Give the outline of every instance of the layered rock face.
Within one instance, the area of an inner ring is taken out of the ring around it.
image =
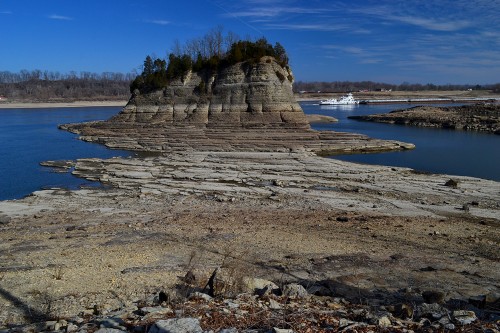
[[[380,114],[361,116],[352,116],[348,118],[359,120],[387,123],[425,127],[432,127],[452,129],[483,131],[500,135],[500,105],[496,104],[477,104],[473,105],[469,105],[446,107],[418,106],[401,110],[397,110],[384,114]]]
[[[207,72],[190,72],[184,77],[170,83],[168,87],[162,90],[147,94],[141,94],[136,91],[123,111],[110,120],[114,122],[123,122],[183,125],[190,124],[211,127],[248,127],[277,126],[309,128],[307,120],[301,108],[294,99],[292,90],[293,76],[289,68],[284,68],[271,57],[263,57],[257,64],[241,63],[227,67],[215,74],[207,74]]]
[[[386,151],[406,149],[413,149],[414,145],[395,141],[377,140],[359,134],[312,130],[304,113],[294,98],[292,90],[293,75],[288,67],[284,68],[271,57],[264,57],[254,64],[246,62],[227,67],[214,75],[208,71],[190,72],[183,77],[170,83],[168,87],[161,90],[145,94],[135,91],[129,102],[121,112],[107,121],[64,125],[60,128],[79,134],[83,140],[101,143],[111,148],[142,151],[151,151],[163,153],[181,151],[310,151],[326,155],[336,153]]]

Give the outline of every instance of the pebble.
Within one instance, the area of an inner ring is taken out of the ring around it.
[[[69,333],[78,331],[79,327],[76,325],[72,323],[70,323],[67,325],[66,332]]]

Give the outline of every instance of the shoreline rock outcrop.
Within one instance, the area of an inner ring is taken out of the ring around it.
[[[34,313],[61,318],[61,322],[45,321],[42,327],[68,324],[71,330],[93,330],[113,321],[121,323],[119,313],[131,318],[125,328],[132,331],[143,323],[154,310],[161,317],[169,307],[151,309],[156,305],[139,302],[145,294],[173,290],[178,283],[194,280],[204,285],[215,268],[227,264],[222,273],[238,272],[283,284],[298,283],[328,297],[369,298],[376,302],[387,300],[385,304],[373,303],[367,312],[398,304],[391,297],[407,299],[419,288],[422,294],[431,287],[444,295],[445,301],[453,299],[466,300],[485,294],[493,305],[499,288],[492,281],[498,280],[498,218],[499,204],[498,183],[469,177],[453,177],[457,186],[449,186],[450,176],[420,174],[409,169],[354,164],[315,156],[311,153],[241,152],[207,152],[176,153],[146,158],[81,159],[74,163],[50,162],[57,167],[74,166],[73,174],[112,185],[105,189],[84,189],[77,191],[58,189],[40,191],[24,199],[0,203],[0,212],[9,223],[0,226],[0,277],[3,293],[0,297],[0,333],[4,326],[16,330]],[[351,318],[350,313],[331,316],[340,323],[331,327],[343,329],[353,324],[378,331],[380,323],[394,331],[401,326],[388,312],[376,318]],[[234,298],[214,305],[220,310],[202,316],[208,323],[220,313],[238,315]],[[469,313],[459,313],[456,321],[439,323],[437,318],[422,322],[423,327],[450,327],[475,317]],[[288,311],[290,303],[271,298],[261,303],[279,315],[279,306]],[[327,304],[312,307],[324,314],[332,308]],[[192,309],[193,302],[172,310]],[[191,317],[190,313],[174,311],[173,315]],[[188,271],[194,272],[195,279],[186,279]],[[295,302],[299,309],[308,309],[303,303]],[[425,294],[427,299],[440,298]],[[249,325],[257,323],[249,317]]]
[[[373,139],[363,135],[328,131],[316,131],[311,129],[308,120],[299,104],[295,101],[292,90],[293,75],[288,66],[283,67],[271,57],[262,57],[259,62],[251,64],[247,62],[238,63],[220,70],[214,75],[203,72],[189,72],[184,76],[173,81],[164,89],[143,94],[136,90],[129,102],[121,112],[107,121],[61,125],[61,128],[80,135],[82,140],[104,144],[109,148],[143,151],[165,152],[193,150],[204,151],[310,151],[323,155],[358,152],[370,152],[414,149],[414,144],[395,141]]]
[[[301,108],[295,100],[292,92],[293,75],[288,66],[282,67],[273,57],[263,57],[260,61],[254,64],[242,62],[224,68],[215,73],[204,70],[197,72],[190,71],[185,75],[172,81],[166,88],[142,95],[137,89],[121,113],[109,120],[115,122],[184,125],[236,127],[283,126],[301,128],[309,128],[309,124]]]
[[[348,118],[357,120],[406,125],[425,127],[433,127],[450,129],[482,131],[496,134],[500,134],[500,104],[475,104],[473,105],[468,105],[448,107],[418,106],[401,110],[397,110],[387,113],[362,116],[351,116]]]

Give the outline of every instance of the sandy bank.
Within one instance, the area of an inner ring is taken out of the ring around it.
[[[335,118],[330,116],[314,114],[309,114],[311,115],[306,115],[307,119],[310,124],[319,123],[329,123],[338,122],[338,119]]]
[[[3,103],[0,103],[0,109],[8,109],[31,108],[57,108],[80,107],[122,107],[126,105],[127,101],[76,101],[74,102],[57,102],[53,103],[47,102],[15,102],[11,103],[7,102]]]

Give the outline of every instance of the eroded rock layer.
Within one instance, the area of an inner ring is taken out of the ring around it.
[[[136,92],[121,113],[111,120],[118,122],[177,124],[191,124],[213,126],[241,126],[245,127],[266,126],[278,126],[283,125],[304,128],[309,128],[308,123],[300,107],[293,97],[292,87],[293,77],[289,67],[283,67],[270,57],[264,57],[257,64],[239,63],[221,70],[216,75],[206,71],[192,72],[170,83],[168,87],[162,90],[147,94],[140,94]]]
[[[305,115],[300,106],[294,99],[292,89],[293,75],[288,67],[283,67],[270,57],[263,57],[257,64],[241,63],[222,69],[215,75],[208,72],[192,72],[172,82],[165,89],[145,94],[135,91],[129,102],[121,112],[107,121],[64,125],[61,128],[80,135],[83,140],[104,144],[111,148],[144,151],[167,152],[192,150],[201,151],[310,151],[322,154],[349,153],[356,151],[370,152],[412,149],[414,145],[400,142],[372,139],[363,135],[312,130]]]
[[[279,152],[302,151],[309,151],[324,155],[343,153],[362,152],[371,152],[413,149],[415,145],[398,141],[374,139],[359,134],[328,131],[316,131],[309,129],[277,128],[223,128],[219,127],[211,128],[205,128],[194,126],[181,126],[150,124],[146,125],[105,122],[92,122],[94,123],[62,125],[60,128],[79,134],[82,140],[104,144],[109,148],[163,153],[168,152],[191,151],[272,151]]]
[[[452,129],[483,131],[498,134],[500,134],[500,105],[496,104],[477,104],[471,105],[448,107],[418,106],[401,110],[397,110],[387,113],[362,116],[352,116],[348,118],[359,120],[416,126],[425,127],[432,127]]]

